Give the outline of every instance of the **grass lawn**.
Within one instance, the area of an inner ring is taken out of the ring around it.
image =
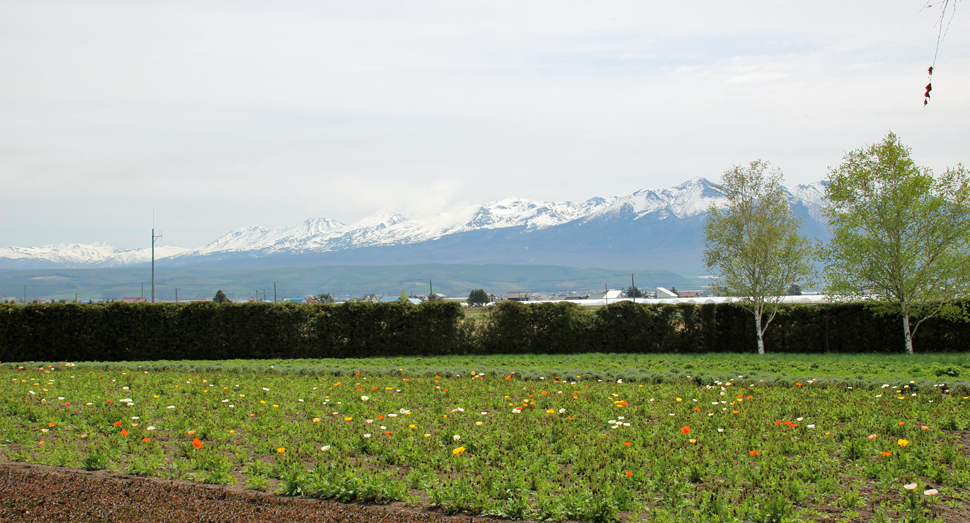
[[[970,372],[970,358],[960,354],[919,356],[685,355],[470,356],[344,360],[38,364],[0,364],[0,459],[162,477],[350,501],[382,502],[401,501],[448,513],[469,513],[512,518],[597,521],[950,521],[970,519],[970,400],[963,380]]]

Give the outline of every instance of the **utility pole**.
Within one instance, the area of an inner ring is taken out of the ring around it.
[[[178,297],[178,288],[176,288],[175,291],[175,300],[176,306],[179,302]]]
[[[76,292],[75,299],[74,303],[77,303],[78,301],[78,292],[77,294]]]
[[[631,273],[631,286],[633,302],[636,303],[636,297],[637,291],[635,285],[634,273]]]
[[[155,240],[162,237],[161,233],[156,236],[154,232],[154,226],[152,229],[152,270],[151,293],[152,303],[155,303]],[[154,221],[154,212],[153,214],[153,223]]]
[[[141,298],[144,298],[144,282],[141,282]]]
[[[429,278],[429,283],[430,289],[429,298],[428,296],[429,301],[433,300],[433,294],[434,296],[433,289],[433,283],[432,279]]]
[[[274,305],[277,304],[277,293],[276,282],[274,282]]]
[[[27,303],[26,298],[27,300],[27,286],[25,283],[24,288],[24,293],[23,304],[26,305]]]

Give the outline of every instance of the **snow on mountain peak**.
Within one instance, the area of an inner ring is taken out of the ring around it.
[[[249,252],[262,254],[312,252],[324,252],[372,246],[411,244],[437,239],[448,235],[483,229],[521,228],[522,232],[532,232],[575,221],[606,220],[621,217],[637,220],[647,217],[658,220],[689,218],[703,214],[713,205],[723,204],[723,197],[712,182],[702,177],[696,177],[672,188],[639,190],[624,197],[593,197],[581,203],[565,202],[544,202],[525,198],[511,197],[485,204],[468,206],[458,210],[432,216],[412,217],[395,210],[382,211],[347,225],[325,218],[309,219],[297,226],[268,229],[258,226],[235,229],[203,247],[192,250],[168,247],[156,248],[156,259],[167,257]],[[151,249],[120,251],[100,242],[91,244],[62,244],[31,248],[0,248],[0,258],[15,260],[39,260],[78,265],[115,265],[143,262],[151,259]],[[824,205],[825,181],[786,189],[791,203],[805,206],[813,219],[819,219]]]

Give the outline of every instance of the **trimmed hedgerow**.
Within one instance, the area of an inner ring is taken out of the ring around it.
[[[465,320],[461,305],[453,302],[409,303],[350,303],[337,305],[265,304],[220,304],[203,302],[182,305],[162,304],[102,304],[0,305],[0,361],[122,361],[325,358],[467,354],[690,353],[743,353],[753,351],[756,344],[751,312],[736,304],[664,305],[618,302],[593,311],[570,302],[526,304],[509,301],[494,307],[483,317]],[[767,350],[776,353],[900,353],[903,347],[898,317],[874,315],[865,304],[784,305],[765,335]],[[917,352],[964,352],[970,345],[970,322],[933,319],[923,323],[914,341]]]

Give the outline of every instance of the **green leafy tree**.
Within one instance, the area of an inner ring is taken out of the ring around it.
[[[723,209],[713,205],[708,213],[704,231],[705,248],[704,261],[709,270],[718,275],[717,284],[724,286],[739,297],[740,303],[754,315],[759,355],[765,352],[763,335],[775,316],[788,287],[793,283],[806,281],[814,273],[811,262],[814,249],[809,241],[801,235],[801,223],[794,215],[781,187],[782,173],[777,169],[769,170],[769,163],[757,159],[745,167],[740,165],[726,171],[717,187],[728,200]]]
[[[644,296],[643,292],[640,289],[636,288],[631,285],[625,291],[626,296],[633,298],[638,298]]]
[[[849,299],[875,293],[868,298],[876,313],[900,315],[906,352],[913,354],[912,340],[922,322],[935,316],[956,317],[962,312],[951,300],[970,291],[970,183],[967,170],[960,164],[936,178],[929,169],[918,167],[910,157],[910,149],[904,146],[895,134],[890,133],[881,143],[846,153],[840,166],[831,170],[826,195],[830,202],[825,212],[833,232],[832,241],[823,249],[829,294]]]
[[[431,302],[443,301],[444,299],[440,296],[436,294],[431,293],[427,296],[426,301]]]
[[[409,301],[409,297],[407,294],[406,290],[402,289],[399,296],[399,301],[405,302]]]
[[[481,306],[486,304],[490,302],[490,299],[487,293],[482,289],[478,289],[470,292],[466,302],[470,306]]]
[[[219,303],[226,303],[230,302],[230,301],[224,292],[220,289],[219,289],[215,295],[213,299],[214,302]]]
[[[328,293],[323,293],[312,296],[316,301],[322,304],[330,304],[335,303],[335,299]]]

